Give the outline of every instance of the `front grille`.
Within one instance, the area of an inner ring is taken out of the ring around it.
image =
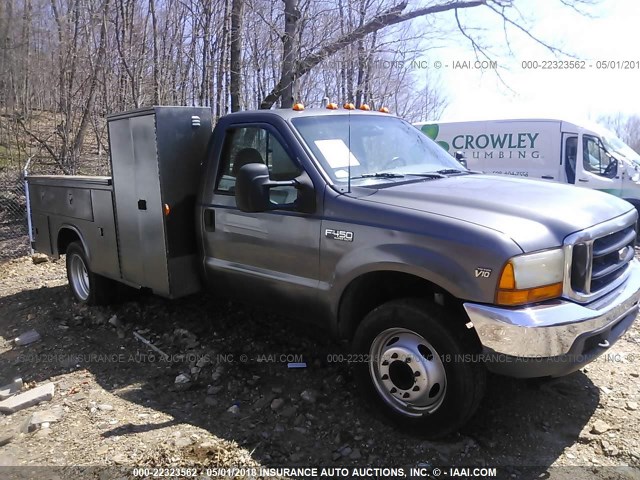
[[[616,220],[570,236],[565,243],[565,247],[570,254],[569,276],[565,284],[565,295],[579,301],[588,301],[605,294],[613,289],[623,281],[635,252],[636,230],[635,212],[629,212],[634,215],[628,214]]]
[[[604,288],[624,273],[629,263],[634,258],[634,251],[636,232],[632,225],[623,230],[597,239],[593,243],[592,259],[592,268],[590,292],[598,292]]]

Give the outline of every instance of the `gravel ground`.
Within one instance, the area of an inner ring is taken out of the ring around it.
[[[85,308],[74,303],[68,290],[63,261],[34,264],[29,256],[0,263],[0,385],[20,376],[28,388],[50,381],[56,384],[53,399],[0,419],[0,477],[27,476],[28,467],[43,466],[32,478],[98,477],[98,471],[84,470],[79,477],[70,466],[113,468],[103,478],[112,478],[119,467],[124,477],[131,476],[133,466],[210,468],[263,466],[376,467],[410,468],[418,466],[497,467],[498,478],[640,478],[640,396],[639,389],[640,329],[637,323],[605,356],[580,371],[561,379],[521,381],[495,376],[489,378],[488,393],[477,415],[460,433],[435,443],[399,432],[361,406],[348,365],[327,360],[344,349],[303,325],[244,305],[206,295],[175,301],[130,294],[115,306]],[[54,411],[61,417],[38,428],[28,426],[33,413]],[[40,333],[41,341],[17,347],[12,339],[31,328]],[[305,361],[308,368],[288,369],[287,361]],[[473,471],[446,471],[446,476],[465,475],[472,477]],[[162,354],[143,344],[134,333],[150,341]]]

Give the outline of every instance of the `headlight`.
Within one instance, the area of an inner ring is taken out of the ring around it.
[[[503,269],[499,282],[496,298],[496,303],[502,305],[520,305],[559,297],[562,293],[564,272],[564,251],[560,248],[516,256],[510,259]]]

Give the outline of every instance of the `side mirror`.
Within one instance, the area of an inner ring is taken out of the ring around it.
[[[455,154],[455,158],[463,167],[468,168],[467,162],[465,158],[463,153],[460,151],[456,151]]]
[[[236,203],[239,209],[244,212],[261,212],[278,209],[283,210],[294,210],[309,213],[315,212],[315,194],[311,180],[305,173],[293,180],[281,181],[270,180],[268,167],[262,163],[250,163],[241,167],[236,175],[235,190]],[[277,187],[295,187],[298,192],[295,203],[279,204],[270,201],[270,189]]]

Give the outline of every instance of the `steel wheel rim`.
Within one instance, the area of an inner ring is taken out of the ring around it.
[[[447,388],[446,373],[440,357],[434,347],[420,335],[410,330],[402,328],[393,328],[384,331],[377,335],[371,344],[369,365],[371,378],[378,393],[385,402],[396,411],[406,416],[419,416],[435,412],[443,403]]]
[[[84,301],[88,299],[90,291],[89,275],[84,261],[78,254],[72,254],[70,261],[70,271],[72,288],[79,298]]]

